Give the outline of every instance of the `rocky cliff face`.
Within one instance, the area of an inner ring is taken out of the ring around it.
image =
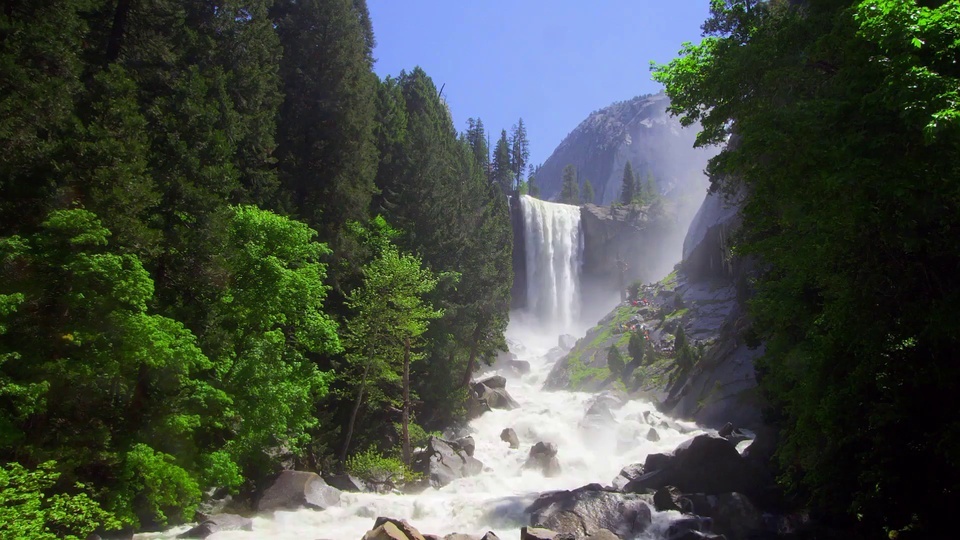
[[[576,166],[581,180],[589,179],[594,187],[599,205],[615,201],[620,194],[624,164],[629,160],[635,170],[643,174],[650,172],[656,180],[659,190],[675,202],[694,194],[693,205],[699,204],[706,182],[702,172],[708,159],[716,154],[715,150],[693,148],[697,126],[682,128],[678,120],[667,114],[668,98],[662,94],[638,97],[611,105],[593,113],[568,135],[542,165],[536,177],[543,198],[554,198],[559,194],[564,166],[571,164]]]
[[[627,390],[657,400],[662,411],[676,417],[688,418],[707,425],[720,426],[729,421],[738,426],[756,429],[761,426],[761,402],[756,390],[754,362],[764,349],[748,347],[742,337],[747,325],[745,301],[749,294],[747,283],[749,264],[731,258],[729,240],[739,223],[738,205],[715,194],[709,194],[698,212],[684,242],[684,259],[673,273],[657,283],[641,287],[636,303],[629,301],[620,304],[582,339],[556,365],[547,380],[547,387],[598,390],[623,385]],[[627,344],[633,332],[647,333],[657,353],[654,359],[647,358],[641,365],[629,366],[624,376],[612,376],[607,368],[607,356],[610,345],[616,345],[629,362]],[[673,342],[681,325],[695,354],[694,365],[684,368],[678,364]]]

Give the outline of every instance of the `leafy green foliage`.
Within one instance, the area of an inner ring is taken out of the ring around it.
[[[743,196],[743,228],[737,250],[763,262],[752,307],[755,333],[766,340],[766,353],[758,367],[758,378],[782,432],[778,454],[783,480],[801,501],[868,536],[928,537],[943,528],[960,487],[954,456],[958,453],[956,408],[958,372],[953,359],[960,330],[953,314],[960,292],[957,276],[958,250],[950,239],[959,228],[960,188],[951,180],[960,177],[957,93],[960,71],[956,64],[960,3],[953,1],[920,3],[887,1],[786,3],[714,0],[705,30],[710,35],[698,45],[686,44],[677,60],[654,68],[654,77],[665,84],[674,110],[684,123],[701,122],[698,145],[732,142],[709,165],[714,188]]]
[[[104,511],[96,501],[90,497],[88,489],[82,484],[77,483],[69,493],[49,493],[61,475],[56,469],[56,461],[47,461],[31,471],[16,463],[9,463],[0,468],[0,537],[28,540],[53,540],[58,539],[81,540],[97,529],[110,530],[119,529],[120,523],[108,512]]]
[[[419,475],[406,466],[401,459],[393,457],[386,457],[375,449],[371,447],[364,451],[355,454],[349,457],[346,462],[346,470],[351,474],[368,483],[376,485],[399,486],[406,482],[419,480]]]
[[[230,280],[210,318],[221,332],[208,334],[207,348],[217,361],[218,386],[231,398],[230,407],[222,412],[224,417],[243,420],[218,427],[231,430],[234,435],[227,448],[234,457],[249,466],[258,458],[262,460],[267,449],[281,445],[294,452],[299,452],[307,441],[308,429],[317,424],[312,412],[313,404],[326,394],[331,373],[319,371],[310,354],[333,354],[341,350],[336,323],[324,312],[324,302],[328,289],[324,282],[326,267],[319,259],[330,252],[325,245],[315,242],[316,232],[302,223],[250,206],[233,207],[223,259]]]

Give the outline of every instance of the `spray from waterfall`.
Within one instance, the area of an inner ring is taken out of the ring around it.
[[[580,274],[582,262],[583,238],[580,221],[580,209],[576,206],[548,202],[524,195],[520,200],[524,223],[524,240],[526,252],[527,311],[544,327],[561,332],[568,332],[579,323],[580,300]]]

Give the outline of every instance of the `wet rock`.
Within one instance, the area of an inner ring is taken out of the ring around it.
[[[506,384],[506,380],[503,376],[495,375],[483,380],[478,383],[492,389],[500,388],[501,389],[505,389]]]
[[[459,478],[476,475],[482,471],[483,463],[467,454],[458,443],[441,439],[437,437],[430,437],[425,449],[415,455],[412,466],[415,471],[425,475],[428,479],[430,485],[436,488],[442,487]]]
[[[282,472],[274,482],[264,493],[257,505],[257,510],[261,512],[303,508],[310,508],[322,510],[339,504],[341,491],[328,485],[319,475],[309,472],[288,470]]]
[[[505,442],[509,444],[510,448],[515,449],[519,448],[519,440],[517,435],[514,429],[510,428],[505,428],[500,435],[500,439]]]
[[[557,447],[554,443],[544,442],[541,441],[535,444],[530,451],[527,460],[524,465],[525,468],[532,468],[539,469],[544,476],[549,477],[559,476],[561,469],[559,461],[556,456],[557,452]]]
[[[725,540],[724,536],[714,534],[710,532],[711,520],[698,517],[689,517],[677,520],[672,523],[668,529],[666,535],[667,540]]]
[[[351,492],[363,492],[368,490],[364,482],[355,476],[345,473],[328,475],[323,477],[327,484],[342,491]]]
[[[728,422],[723,426],[719,429],[717,434],[721,437],[727,438],[734,431],[734,427],[732,423]]]
[[[204,522],[175,537],[179,539],[200,539],[205,538],[221,530],[215,524],[208,522]]]
[[[585,540],[621,540],[618,536],[608,530],[604,529],[600,529],[594,533],[587,536]]]
[[[508,363],[508,367],[516,373],[521,375],[530,373],[531,368],[529,361],[513,360]]]
[[[488,531],[480,540],[500,540],[498,536],[494,533],[492,531]]]
[[[651,427],[648,431],[646,435],[646,439],[649,441],[653,442],[657,442],[661,439],[656,429]]]
[[[734,492],[750,493],[755,492],[761,487],[753,470],[728,441],[714,435],[705,434],[686,441],[677,447],[672,456],[650,455],[644,465],[645,474],[629,483],[623,490],[633,492],[645,489],[656,489],[669,485],[675,486],[684,492],[691,493],[701,492],[711,494]]]
[[[746,538],[763,528],[762,514],[745,496],[739,493],[726,493],[716,496],[716,507],[710,515],[713,519],[714,525],[714,532],[722,534],[732,539]]]
[[[487,405],[490,409],[506,409],[508,410],[517,408],[519,405],[509,394],[504,388],[492,388],[482,383],[477,383],[472,386],[474,395]]]
[[[365,533],[362,540],[409,540],[403,532],[392,522],[386,522]]]
[[[473,457],[475,449],[476,446],[475,441],[472,436],[467,436],[456,440],[456,442],[460,447],[467,455]]]
[[[520,540],[559,540],[559,535],[557,532],[547,529],[535,527],[525,527],[527,526],[521,528]]]
[[[646,529],[651,521],[651,509],[640,496],[633,494],[626,494],[605,490],[598,484],[591,484],[574,490],[552,492],[542,495],[528,508],[532,526],[545,528],[579,538],[595,533],[601,529],[606,529],[623,538],[632,538]]]
[[[616,478],[613,479],[612,484],[613,488],[619,491],[622,491],[624,487],[631,481],[643,475],[644,473],[644,465],[637,463],[626,466],[622,469]]]
[[[679,511],[681,510],[680,498],[682,497],[682,493],[674,486],[664,486],[656,491],[654,495],[654,504],[656,509],[661,512],[670,510]]]
[[[375,520],[374,530],[388,523],[394,525],[404,536],[407,540],[425,540],[424,536],[414,527],[405,520],[399,520],[392,518],[380,516]]]

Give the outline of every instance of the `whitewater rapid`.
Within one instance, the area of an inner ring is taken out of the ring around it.
[[[513,353],[531,364],[531,372],[520,377],[510,371],[489,370],[476,378],[500,374],[507,378],[507,390],[521,406],[513,410],[493,410],[470,422],[467,430],[476,442],[475,457],[484,463],[483,472],[477,476],[460,479],[440,489],[429,489],[419,494],[342,493],[340,506],[321,511],[310,510],[282,511],[253,517],[253,532],[223,531],[208,538],[215,540],[245,540],[260,539],[297,540],[308,539],[359,540],[371,529],[377,516],[405,519],[423,533],[444,535],[456,532],[479,536],[491,530],[503,540],[516,540],[530,517],[522,512],[541,492],[575,488],[593,482],[609,485],[623,467],[632,463],[642,463],[649,453],[672,451],[678,444],[701,432],[693,424],[671,423],[675,427],[683,427],[687,434],[661,425],[655,426],[661,440],[649,442],[645,436],[650,427],[643,420],[643,412],[656,410],[651,403],[641,400],[629,400],[622,408],[613,410],[616,423],[603,430],[581,428],[580,423],[596,394],[562,391],[544,391],[542,385],[559,352],[555,347],[557,336],[548,334],[536,327],[525,327],[516,319],[507,331]],[[547,479],[540,472],[522,468],[531,447],[540,440],[557,444],[562,475]],[[655,514],[654,526],[639,538],[659,538],[667,522],[676,517],[675,513]],[[514,428],[520,441],[520,449],[512,449],[500,439],[501,430],[508,427]],[[142,538],[173,538],[190,527],[181,527],[159,535],[141,535]]]

